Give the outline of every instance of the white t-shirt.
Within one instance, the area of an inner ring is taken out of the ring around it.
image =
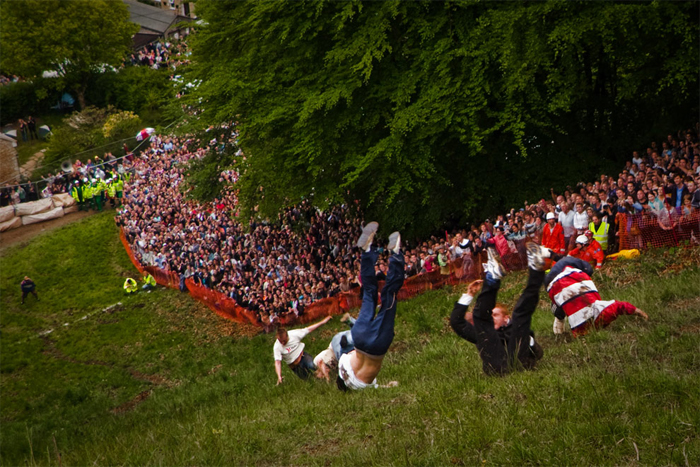
[[[587,230],[589,223],[588,212],[584,211],[580,213],[576,212],[574,215],[574,227],[579,230]]]
[[[559,213],[558,219],[563,228],[563,232],[565,237],[570,237],[575,234],[574,221],[574,212],[570,210],[565,214],[563,211]]]
[[[289,365],[295,362],[299,356],[303,353],[305,345],[301,340],[308,335],[309,331],[306,329],[300,329],[296,330],[287,331],[288,337],[288,342],[284,346],[276,339],[273,349],[274,359],[277,361],[283,361]]]

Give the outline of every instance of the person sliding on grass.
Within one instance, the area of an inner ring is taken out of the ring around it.
[[[592,324],[596,328],[606,327],[623,314],[640,316],[646,320],[648,315],[632,304],[615,300],[603,301],[590,277],[593,273],[593,268],[589,263],[578,258],[567,256],[557,261],[545,278],[545,287],[553,303],[553,311],[555,318],[553,325],[553,334],[563,334],[565,327],[565,320],[567,316],[574,336],[585,335]]]
[[[318,379],[325,379],[328,383],[330,380],[330,370],[337,369],[338,362],[342,355],[351,352],[354,348],[354,342],[352,338],[351,330],[346,330],[335,334],[327,348],[322,351],[314,358],[313,362],[317,369],[315,375]],[[347,322],[351,329],[356,321],[348,312],[341,318],[341,322]]]
[[[302,329],[288,331],[281,327],[277,329],[276,334],[277,339],[273,347],[273,354],[275,362],[275,369],[277,376],[277,386],[283,382],[281,370],[281,364],[283,360],[296,375],[303,379],[307,379],[309,375],[317,369],[310,354],[304,350],[305,345],[302,341],[308,334],[329,321],[332,317],[328,316],[320,322]]]
[[[377,222],[370,222],[365,226],[356,246],[362,249],[360,276],[364,292],[363,299],[359,314],[351,330],[355,350],[340,357],[338,364],[338,376],[336,382],[339,389],[345,391],[349,389],[355,390],[378,387],[376,377],[381,369],[383,360],[394,338],[394,326],[398,293],[403,284],[405,263],[400,248],[401,244],[399,231],[390,235],[388,249],[391,253],[387,278],[381,293],[381,306],[375,314],[377,302],[378,283],[375,272],[375,265],[379,254],[372,244],[378,226]],[[392,381],[389,386],[398,384]]]
[[[483,366],[484,372],[488,375],[501,375],[506,374],[522,365],[523,369],[532,369],[543,355],[543,350],[534,340],[533,334],[530,328],[532,316],[539,300],[539,291],[545,277],[544,268],[548,251],[531,241],[527,244],[528,270],[528,282],[520,298],[513,309],[512,318],[508,320],[506,312],[496,301],[501,280],[505,275],[505,270],[492,250],[488,250],[488,263],[484,264],[486,275],[485,281],[476,281],[470,284],[467,291],[456,303],[452,313],[450,323],[456,333],[468,341],[476,344]],[[473,325],[465,319],[465,312],[483,283],[483,287],[477,299],[472,315]]]

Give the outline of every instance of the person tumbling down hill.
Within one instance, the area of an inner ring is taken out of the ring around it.
[[[592,325],[596,328],[606,327],[614,321],[621,315],[637,315],[647,320],[649,315],[630,303],[615,300],[603,301],[591,277],[593,269],[589,263],[578,258],[567,256],[557,261],[545,278],[545,287],[553,303],[553,312],[555,316],[553,327],[554,334],[563,334],[565,326],[565,319],[568,318],[573,335],[578,336],[586,334]]]
[[[349,389],[358,390],[368,388],[377,388],[376,376],[380,372],[384,358],[394,338],[394,326],[397,302],[397,295],[404,282],[404,272],[405,264],[403,255],[400,250],[401,243],[399,231],[390,235],[388,249],[391,253],[387,278],[381,293],[381,307],[375,312],[377,303],[378,283],[374,267],[380,254],[371,246],[378,227],[377,222],[370,222],[365,227],[356,245],[363,250],[361,257],[361,279],[364,291],[362,303],[359,314],[351,330],[355,350],[340,357],[338,364],[338,376],[336,381],[339,389],[345,391]],[[398,383],[392,382],[390,386]]]
[[[314,358],[313,362],[317,369],[315,375],[318,379],[325,379],[328,383],[330,380],[330,371],[336,369],[341,356],[354,350],[354,342],[352,336],[351,330],[346,330],[335,334],[327,348],[322,351]],[[347,321],[351,329],[357,320],[347,313],[340,320],[344,322]]]
[[[289,368],[302,379],[307,379],[309,375],[317,369],[310,354],[304,351],[305,344],[302,341],[307,335],[329,321],[333,317],[329,316],[318,323],[301,329],[287,331],[286,329],[281,327],[277,329],[276,335],[277,339],[273,347],[273,351],[275,363],[275,369],[277,376],[277,386],[283,382],[281,361],[283,361],[288,364]]]
[[[488,263],[484,264],[486,275],[485,281],[473,281],[454,307],[450,321],[452,328],[459,336],[476,345],[482,360],[484,372],[489,375],[504,375],[521,366],[525,369],[532,369],[543,355],[542,347],[534,341],[534,334],[530,328],[532,316],[539,300],[539,291],[545,277],[544,268],[548,251],[532,242],[527,244],[528,268],[529,274],[527,284],[510,317],[504,307],[497,304],[496,300],[501,280],[505,275],[505,270],[491,249],[488,250]],[[466,311],[483,283],[483,288],[477,299],[470,323]]]

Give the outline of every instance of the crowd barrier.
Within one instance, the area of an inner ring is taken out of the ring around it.
[[[671,230],[662,229],[655,217],[644,214],[636,215],[618,214],[617,219],[620,249],[625,250],[635,248],[644,249],[653,247],[677,246],[685,242],[700,241],[700,213],[688,218],[678,218],[677,222]],[[439,269],[408,278],[398,294],[398,300],[406,300],[433,289],[470,282],[481,277],[483,272],[482,263],[486,261],[486,256],[483,252],[479,257],[472,258],[470,253],[450,263],[447,274],[443,274]],[[261,328],[267,327],[257,313],[240,306],[235,301],[224,294],[196,283],[191,277],[184,282],[190,295],[224,318],[241,323],[248,323]],[[291,326],[310,323],[329,315],[341,314],[361,305],[362,300],[359,287],[315,302],[298,315],[291,313],[279,316],[278,324],[286,326]],[[122,229],[120,229],[120,238],[129,257],[140,273],[148,272],[153,275],[159,285],[178,289],[180,282],[178,274],[152,266],[142,266],[134,255]],[[505,267],[511,271],[522,270],[527,267],[527,259],[525,249],[526,240],[514,242],[515,250],[501,259]],[[380,291],[383,284],[379,284]]]
[[[618,214],[616,219],[620,250],[658,248],[663,247],[678,246],[687,243],[700,244],[700,211],[690,216],[671,216],[664,229],[660,226],[658,218],[654,215],[649,213],[643,213],[631,215],[625,214]]]

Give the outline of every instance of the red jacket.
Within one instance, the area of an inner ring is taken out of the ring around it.
[[[593,265],[597,269],[601,269],[605,256],[599,243],[593,239],[589,239],[589,246],[584,250],[577,247],[569,252],[569,256],[577,257]]]
[[[544,225],[541,245],[546,248],[550,249],[556,253],[560,254],[564,254],[566,250],[562,225],[557,222],[552,230],[549,224]]]
[[[497,235],[488,239],[487,243],[495,245],[495,247],[502,259],[503,258],[510,253],[510,249],[508,245],[507,238],[503,235]]]

